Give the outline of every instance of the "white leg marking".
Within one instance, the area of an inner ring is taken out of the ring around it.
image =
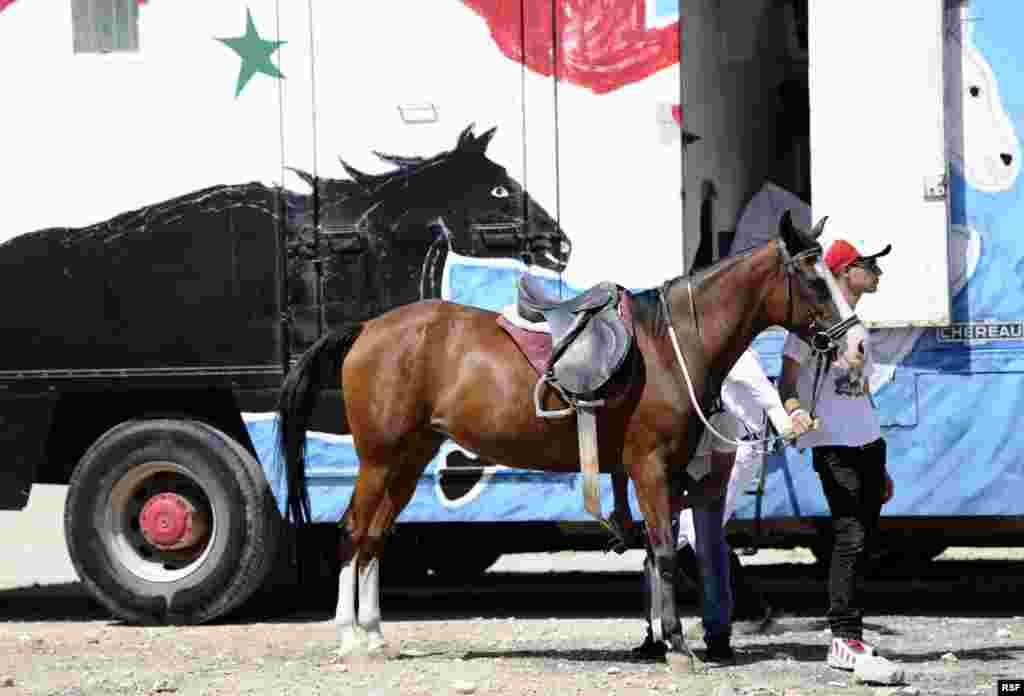
[[[340,643],[338,654],[343,657],[352,654],[360,649],[362,641],[360,633],[356,624],[356,607],[355,603],[357,578],[355,570],[355,557],[342,564],[339,576],[339,584],[338,601],[335,621]]]
[[[359,623],[361,627],[367,634],[367,648],[370,653],[384,653],[387,645],[382,633],[380,604],[379,600],[380,592],[380,558],[375,558],[364,566],[359,578]]]

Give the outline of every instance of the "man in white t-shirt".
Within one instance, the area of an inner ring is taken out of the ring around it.
[[[901,680],[903,671],[877,654],[874,647],[863,642],[863,613],[857,588],[863,578],[868,551],[877,531],[881,508],[892,496],[892,482],[886,471],[886,447],[868,387],[872,366],[870,345],[865,346],[865,364],[862,374],[851,380],[849,373],[832,364],[815,380],[817,360],[806,342],[790,332],[783,347],[783,364],[779,390],[787,412],[796,424],[809,424],[812,415],[820,418],[820,428],[801,438],[800,447],[811,446],[813,462],[831,512],[834,544],[829,575],[829,622],[833,637],[827,663],[836,668],[854,670],[863,659],[875,666],[875,673],[887,673],[893,682]],[[891,245],[876,254],[865,256],[846,240],[837,240],[828,248],[824,259],[851,307],[855,307],[863,293],[876,293],[881,272],[877,259],[890,252]]]

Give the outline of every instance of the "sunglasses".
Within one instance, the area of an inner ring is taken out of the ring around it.
[[[871,272],[877,275],[881,273],[881,268],[875,259],[866,259],[854,262],[849,265],[852,267],[857,267]]]

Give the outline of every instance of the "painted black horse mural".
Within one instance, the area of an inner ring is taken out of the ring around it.
[[[461,132],[454,148],[426,158],[373,153],[394,169],[380,174],[366,174],[341,161],[349,179],[315,178],[307,172],[292,169],[314,189],[314,194],[289,194],[289,300],[295,324],[292,349],[300,353],[318,337],[321,326],[374,317],[396,306],[425,298],[440,297],[445,261],[449,252],[476,257],[508,257],[557,271],[564,269],[572,246],[553,218],[503,168],[485,155],[496,129],[476,135],[472,124]],[[317,272],[323,297],[317,298]]]
[[[322,328],[373,317],[399,305],[426,298],[441,298],[446,257],[451,253],[480,258],[516,258],[557,272],[566,267],[572,244],[551,216],[500,166],[485,155],[496,129],[476,135],[472,124],[460,133],[454,148],[426,158],[373,153],[393,169],[381,174],[366,174],[340,160],[349,179],[318,178],[298,169],[292,169],[314,190],[314,194],[288,194],[288,283],[293,355],[301,353],[319,337]],[[456,449],[448,454],[439,476],[440,494],[449,505],[465,497],[483,478],[481,462]],[[326,407],[318,415],[314,429],[332,432],[339,421]]]
[[[472,125],[461,133],[454,148],[430,157],[405,157],[377,154],[394,169],[374,176],[345,166],[351,180],[320,179],[314,196],[256,182],[209,187],[133,210],[86,227],[51,228],[17,235],[0,245],[0,290],[13,299],[0,332],[8,348],[6,364],[20,373],[59,366],[71,375],[99,375],[98,370],[167,377],[238,374],[264,383],[280,372],[283,354],[299,354],[317,338],[319,330],[340,322],[367,319],[403,303],[439,295],[448,251],[468,256],[517,258],[555,270],[564,268],[571,246],[553,219],[485,152],[496,130],[474,135]],[[25,288],[42,288],[26,296]]]

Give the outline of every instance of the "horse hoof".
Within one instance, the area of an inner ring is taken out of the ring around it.
[[[353,630],[346,630],[341,633],[339,646],[335,653],[335,657],[345,660],[356,656],[365,653],[366,645],[359,634]]]
[[[698,620],[690,622],[684,622],[684,627],[683,634],[686,639],[697,641],[703,639],[704,635],[704,630],[702,621],[698,619]]]
[[[366,653],[367,657],[377,660],[385,660],[397,655],[397,651],[392,648],[382,636],[370,636],[366,645]]]
[[[684,652],[671,651],[665,655],[670,671],[678,673],[689,673],[698,674],[703,673],[707,670],[704,664],[696,655],[691,655]]]

